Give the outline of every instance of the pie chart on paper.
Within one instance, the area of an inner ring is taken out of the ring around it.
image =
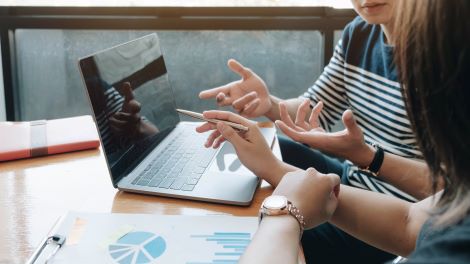
[[[132,232],[127,234],[108,246],[108,251],[111,257],[114,261],[114,263],[123,264],[137,264],[152,263],[164,253],[166,248],[166,242],[162,237],[153,233],[140,231]]]

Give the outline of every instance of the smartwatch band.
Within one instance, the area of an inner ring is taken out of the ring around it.
[[[372,161],[368,167],[366,167],[365,171],[367,171],[377,177],[379,175],[379,171],[382,165],[384,158],[384,150],[376,143],[374,143],[373,146],[376,150],[374,157]]]

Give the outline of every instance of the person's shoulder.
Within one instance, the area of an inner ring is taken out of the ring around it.
[[[343,49],[347,49],[350,46],[365,47],[367,43],[371,43],[370,40],[372,39],[376,39],[382,32],[380,25],[370,24],[359,16],[358,16],[348,24],[346,26],[343,31],[342,37],[342,41]]]
[[[467,216],[461,223],[443,229],[431,230],[423,235],[423,239],[417,246],[414,253],[409,258],[407,263],[470,263],[470,251],[468,250],[470,247],[470,216]]]
[[[366,22],[362,17],[358,16],[356,16],[346,27],[350,33],[351,32],[357,31],[359,32],[370,31],[370,30],[373,25]]]

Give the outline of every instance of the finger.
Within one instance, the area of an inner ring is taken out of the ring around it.
[[[220,131],[216,130],[212,132],[207,139],[205,143],[205,147],[208,148],[214,145],[214,141],[221,135]]]
[[[227,65],[228,63],[228,67],[234,72],[241,76],[244,80],[248,78],[252,75],[252,71],[249,69],[245,67],[240,63],[234,59],[229,59]]]
[[[113,116],[108,119],[110,125],[114,126],[118,126],[121,127],[125,125],[127,123],[124,121],[122,121],[116,118],[114,117],[116,116]]]
[[[216,97],[216,101],[219,107],[220,106],[227,106],[232,104],[232,98],[221,92]]]
[[[309,120],[310,125],[314,128],[320,127],[319,120],[319,114],[321,113],[323,106],[323,102],[321,101],[319,101],[314,107],[312,110]]]
[[[245,107],[240,113],[242,116],[249,117],[254,111],[260,105],[261,101],[259,98],[257,98],[251,102],[247,105]]]
[[[216,125],[212,123],[207,122],[203,124],[197,127],[196,126],[196,131],[199,133],[204,133],[208,131],[214,130],[216,129]]]
[[[289,137],[295,141],[299,142],[303,142],[302,133],[294,129],[288,125],[284,122],[280,120],[276,120],[275,123],[282,132]]]
[[[350,111],[349,109],[344,112],[342,117],[344,126],[348,131],[349,133],[354,134],[358,134],[362,133],[362,131],[360,127],[358,126],[356,121],[351,110]]]
[[[135,99],[134,95],[130,82],[125,82],[123,85],[123,89],[122,91],[126,102],[130,102],[131,100]]]
[[[314,176],[318,174],[319,172],[313,167],[309,167],[308,169],[307,167],[306,174],[310,176]]]
[[[295,123],[296,125],[301,127],[306,130],[309,130],[308,123],[307,124],[305,120],[307,114],[310,109],[310,101],[309,99],[305,99],[300,105],[297,110]]]
[[[118,120],[123,121],[127,123],[138,123],[141,119],[140,115],[132,114],[122,112],[118,112],[114,114],[113,117]]]
[[[328,174],[327,176],[331,178],[333,188],[332,191],[332,196],[333,194],[335,198],[338,198],[339,196],[340,188],[341,184],[341,180],[340,176],[339,176],[335,174]]]
[[[202,91],[199,94],[199,98],[202,99],[209,99],[214,98],[220,93],[228,93],[229,91],[230,84],[228,84],[214,88]]]
[[[133,99],[127,103],[127,107],[126,112],[133,114],[136,114],[140,112],[141,108],[141,104],[137,101],[134,99]]]
[[[218,130],[224,138],[232,144],[235,148],[242,147],[247,143],[234,129],[227,125],[221,122],[217,124],[217,128]]]
[[[279,108],[281,120],[282,120],[284,124],[288,126],[297,131],[302,131],[302,128],[296,126],[296,125],[292,120],[289,114],[288,113],[287,106],[283,103],[279,103]]]
[[[218,148],[226,139],[221,135],[222,136],[217,137],[214,142],[213,144],[213,148]]]
[[[257,98],[257,93],[254,91],[253,91],[234,101],[233,100],[232,107],[239,112],[244,110],[243,109],[247,106],[246,105],[251,102]]]
[[[327,174],[326,173],[326,177],[328,177],[330,181],[330,186],[331,184],[332,190],[334,188],[341,183],[341,179],[340,178],[337,174],[331,173]]]
[[[213,110],[209,110],[211,111],[204,111],[202,115],[206,118],[213,119],[217,119],[229,121],[243,125],[249,127],[254,125],[254,122],[251,121],[241,116],[231,112],[225,111]]]
[[[112,131],[116,134],[124,134],[122,133],[126,130],[125,129],[119,126],[118,126],[111,124],[110,123],[110,127],[109,125],[111,131]]]

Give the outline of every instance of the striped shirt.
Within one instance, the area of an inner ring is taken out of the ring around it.
[[[371,25],[358,17],[345,27],[342,38],[336,47],[332,58],[319,79],[303,95],[315,104],[319,101],[324,102],[324,108],[319,117],[319,122],[325,130],[331,131],[332,126],[341,120],[342,114],[347,108],[352,110],[359,126],[361,127],[364,133],[365,141],[369,144],[378,143],[387,152],[408,158],[417,159],[422,159],[422,155],[418,148],[406,111],[393,59],[393,48],[386,44],[385,37],[380,25]],[[410,201],[417,201],[414,197],[378,178],[364,172],[347,160],[348,166],[347,179],[350,185],[361,188],[394,196]]]
[[[113,115],[121,110],[124,103],[124,98],[114,87],[107,85],[108,89],[104,90],[104,95],[106,104],[104,110],[100,113],[96,115],[96,118],[102,141],[105,151],[109,155],[118,151],[118,146],[123,145],[123,142],[115,142],[119,140],[114,136],[110,128],[109,120]],[[125,140],[123,139],[118,141]]]

